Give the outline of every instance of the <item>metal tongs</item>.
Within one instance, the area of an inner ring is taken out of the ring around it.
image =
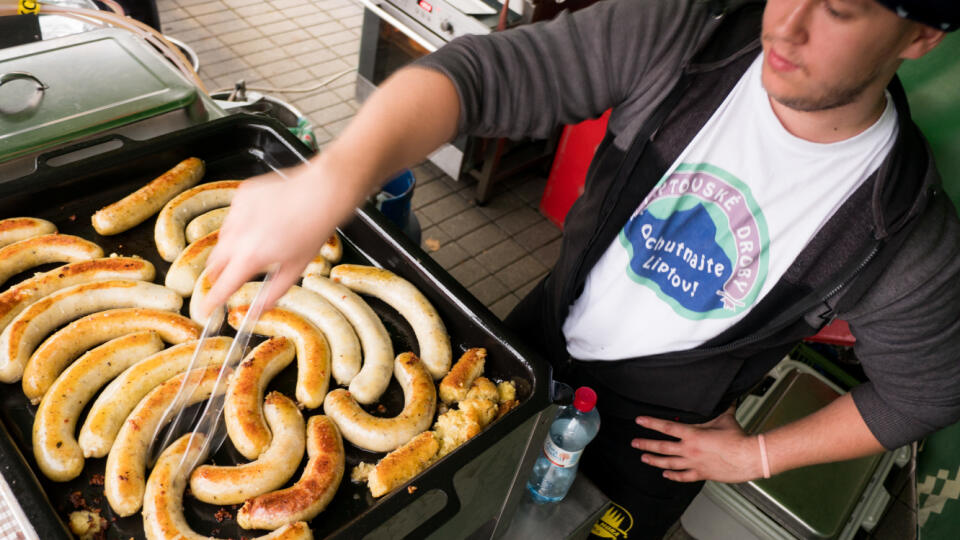
[[[221,395],[230,374],[245,356],[253,330],[263,310],[264,304],[263,294],[276,274],[276,270],[270,270],[246,312],[221,366],[209,398],[199,415],[187,413],[188,402],[201,382],[199,377],[184,376],[177,394],[165,412],[153,435],[148,453],[148,466],[152,467],[163,450],[184,433],[191,432],[188,448],[199,444],[201,451],[196,453],[185,453],[180,464],[181,470],[191,471],[208,456],[215,454],[227,436],[222,417],[225,396]],[[200,358],[212,337],[220,336],[227,313],[226,305],[221,305],[212,312],[205,325],[185,374],[189,374],[200,365]],[[172,416],[172,422],[161,440],[159,435]],[[204,436],[197,438],[198,432]]]

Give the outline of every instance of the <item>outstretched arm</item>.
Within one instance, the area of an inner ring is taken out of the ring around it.
[[[652,68],[670,73],[679,69],[684,50],[673,46],[678,40],[690,44],[706,19],[707,4],[696,0],[654,0],[648,1],[612,0],[545,22],[483,36],[463,36],[393,76],[374,93],[340,137],[308,165],[291,172],[292,180],[281,182],[274,174],[243,183],[234,199],[216,248],[208,260],[209,275],[215,283],[200,309],[207,314],[234,290],[269,264],[279,266],[277,277],[266,294],[268,307],[287,289],[337,225],[347,220],[356,206],[393,173],[420,161],[457,133],[515,138],[547,136],[556,126],[598,116],[631,96],[638,100],[652,80],[663,86],[673,80],[667,76],[646,77]]]
[[[209,274],[215,282],[202,307],[205,314],[224,302],[233,291],[269,264],[279,264],[277,276],[266,294],[267,305],[273,304],[296,280],[303,268],[319,251],[322,244],[368,195],[378,190],[381,183],[393,174],[420,161],[430,152],[455,135],[460,105],[457,93],[449,78],[435,70],[411,67],[399,71],[374,92],[342,134],[310,163],[289,171],[289,180],[282,181],[273,173],[241,184],[220,234],[219,241],[208,261]]]

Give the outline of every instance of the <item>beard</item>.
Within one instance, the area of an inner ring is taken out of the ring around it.
[[[769,89],[765,89],[771,98],[786,107],[801,112],[815,112],[833,109],[845,106],[854,102],[863,94],[865,90],[873,85],[881,75],[881,70],[880,66],[875,66],[871,71],[857,80],[849,80],[841,81],[832,85],[822,85],[817,89],[806,94],[794,95],[772,93]]]
[[[786,107],[801,112],[813,112],[829,110],[845,106],[855,102],[873,82],[875,77],[852,86],[828,88],[813,96],[798,96],[778,95],[767,92],[770,97]]]

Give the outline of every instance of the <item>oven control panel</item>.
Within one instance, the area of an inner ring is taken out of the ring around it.
[[[497,21],[497,15],[472,15],[464,13],[443,0],[386,0],[385,3],[393,6],[422,24],[435,34],[447,41],[463,35],[472,34],[487,34],[491,32]]]

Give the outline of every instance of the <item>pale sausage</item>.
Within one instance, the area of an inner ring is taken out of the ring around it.
[[[5,283],[13,276],[29,269],[43,264],[59,262],[78,262],[103,257],[103,250],[98,245],[76,236],[57,234],[47,234],[26,239],[8,245],[0,249],[0,283]]]
[[[379,298],[398,311],[410,324],[416,334],[421,359],[434,378],[440,380],[450,369],[452,353],[448,334],[438,313],[421,292],[408,281],[385,269],[358,265],[338,265],[331,270],[330,278],[357,292]]]
[[[94,312],[123,307],[140,307],[176,311],[180,309],[183,300],[173,291],[156,284],[131,280],[107,280],[76,285],[62,289],[32,304],[18,315],[0,334],[0,381],[11,383],[20,380],[28,360],[41,340],[56,328],[75,319]]]
[[[342,242],[338,234],[335,230],[334,232],[323,245],[319,254],[332,264],[336,264],[341,260],[343,251]]]
[[[314,274],[326,277],[328,276],[332,267],[330,262],[326,258],[321,255],[318,255],[308,263],[301,275],[303,278]]]
[[[294,360],[295,350],[293,343],[285,337],[276,337],[261,343],[240,363],[229,383],[224,406],[224,419],[227,431],[233,445],[244,457],[251,460],[255,459],[270,445],[271,433],[265,419],[262,407],[264,391],[270,380]]]
[[[201,453],[204,440],[202,434],[196,434],[190,444],[190,434],[186,434],[165,450],[159,458],[147,482],[144,498],[143,523],[145,535],[148,540],[210,540],[210,537],[195,533],[190,527],[183,515],[183,494],[190,471],[181,470],[180,462],[201,462],[205,457]],[[305,522],[299,521],[252,540],[313,540],[312,532]]]
[[[37,236],[56,233],[58,228],[52,223],[46,220],[32,217],[20,217],[0,220],[0,247],[1,247],[30,238]]]
[[[130,229],[141,223],[159,211],[164,205],[178,194],[198,183],[205,172],[204,161],[191,157],[181,162],[174,167],[126,197],[99,210],[92,215],[91,219],[94,229],[101,235],[115,235]]]
[[[436,407],[436,391],[433,381],[420,360],[412,353],[401,353],[396,359],[394,373],[404,392],[404,408],[398,416],[391,418],[375,417],[363,410],[346,390],[338,389],[329,393],[324,401],[324,412],[336,422],[345,439],[362,449],[375,452],[387,452],[397,448],[428,428],[433,420]]]
[[[251,497],[263,494],[282,487],[295,473],[303,457],[305,446],[305,423],[302,415],[293,401],[277,392],[271,392],[266,398],[263,407],[273,435],[270,445],[255,461],[235,466],[200,466],[192,473],[190,483],[192,493],[197,499],[207,503],[220,505],[239,504]]]
[[[165,261],[172,262],[184,248],[186,244],[185,233],[186,222],[196,216],[212,209],[229,206],[240,181],[218,181],[199,185],[184,192],[168,202],[161,210],[156,222],[154,234],[158,252]]]
[[[190,244],[178,255],[169,268],[165,280],[165,285],[184,297],[190,296],[210,254],[213,250],[218,241],[219,231],[214,231]]]
[[[191,220],[187,225],[185,231],[185,235],[187,243],[192,243],[204,236],[221,228],[222,224],[226,217],[229,211],[229,206],[212,210],[202,214]]]
[[[13,318],[33,302],[58,290],[77,284],[108,279],[126,279],[152,281],[155,275],[154,264],[142,259],[133,257],[109,257],[68,264],[24,280],[0,294],[0,330],[6,327]]]
[[[262,313],[253,330],[259,335],[288,337],[296,347],[297,366],[296,399],[304,406],[311,409],[321,406],[328,389],[330,370],[330,355],[327,341],[317,327],[303,317],[291,311],[280,308],[273,308]],[[249,306],[241,306],[229,311],[228,321],[231,326],[238,329]]]
[[[81,428],[78,441],[86,457],[102,457],[108,454],[124,421],[141,399],[159,385],[187,369],[194,354],[198,342],[190,341],[164,350],[148,357],[128,368],[109,384],[96,399]],[[231,337],[221,337],[208,339],[198,358],[198,367],[203,367],[222,364],[232,341]]]
[[[113,511],[123,517],[131,515],[141,508],[145,486],[147,454],[154,434],[165,425],[163,421],[170,422],[172,418],[163,419],[164,413],[175,401],[181,386],[189,390],[184,399],[184,407],[206,400],[211,396],[220,371],[220,365],[209,365],[173,377],[150,391],[136,406],[123,423],[111,448],[107,458],[104,474],[104,492]],[[221,385],[220,394],[225,390]]]
[[[360,341],[363,354],[363,364],[361,370],[352,380],[349,387],[351,393],[358,402],[364,404],[372,404],[378,400],[389,384],[393,367],[393,347],[387,330],[376,314],[363,299],[349,289],[322,276],[310,275],[303,279],[303,288],[316,292],[339,310],[352,325]]]
[[[359,371],[361,366],[361,350],[359,341],[351,325],[337,309],[315,292],[293,285],[277,302],[277,306],[300,314],[320,329],[327,339],[330,349],[333,377],[341,385],[348,385]],[[244,285],[226,302],[229,308],[251,304],[263,284],[259,282],[252,282]]]
[[[309,459],[301,477],[293,486],[249,499],[238,512],[237,519],[240,526],[246,529],[275,529],[294,522],[311,520],[327,506],[337,491],[344,472],[345,458],[343,443],[336,425],[326,416],[318,415],[310,418],[307,427],[307,452]]]
[[[154,309],[132,308],[120,308],[95,313],[72,322],[56,332],[43,341],[27,362],[23,376],[23,390],[31,401],[38,402],[63,369],[84,352],[100,344],[129,333],[144,331],[155,331],[166,343],[177,344],[200,338],[200,325],[177,313]]]
[[[58,377],[40,404],[33,425],[33,451],[40,469],[49,479],[60,482],[71,480],[80,474],[84,465],[84,455],[74,436],[77,423],[82,410],[101,387],[131,365],[163,349],[163,343],[157,333],[148,331],[129,334],[108,342],[86,353]]]

